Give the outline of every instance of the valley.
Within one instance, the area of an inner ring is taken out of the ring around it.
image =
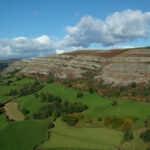
[[[144,150],[149,146],[149,142],[144,142],[140,135],[149,128],[149,123],[150,105],[148,102],[144,102],[129,100],[125,100],[117,98],[110,98],[101,96],[96,92],[78,89],[66,86],[54,80],[40,80],[32,76],[33,77],[18,75],[14,75],[8,73],[8,76],[1,75],[0,98],[1,109],[0,120],[1,123],[0,128],[0,145],[3,150],[14,150],[56,150],[82,150],[80,149],[87,150],[120,150]],[[129,132],[133,133],[133,139],[125,140],[125,133]],[[7,117],[15,114],[16,112],[15,118],[11,118]],[[43,99],[44,94],[48,96]],[[67,122],[67,118],[72,120]],[[6,114],[8,110],[10,114]],[[7,110],[2,108],[7,107]],[[64,106],[68,104],[68,107]],[[50,109],[53,112],[49,112]]]

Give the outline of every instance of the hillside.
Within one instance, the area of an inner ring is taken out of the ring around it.
[[[39,80],[39,81],[32,78],[21,76],[16,77],[11,74],[8,76],[1,76],[0,85],[0,137],[0,145],[2,150],[103,150],[146,150],[150,144],[149,133],[147,137],[142,137],[145,131],[149,131],[150,124],[150,120],[149,113],[150,115],[149,103],[144,103],[128,100],[114,99],[101,97],[97,92],[93,93],[63,86],[55,83],[49,83]],[[79,92],[83,94],[79,98]]]
[[[26,75],[33,75],[38,74],[42,75],[47,76],[51,74],[55,77],[61,79],[79,79],[83,78],[83,73],[88,72],[86,71],[91,71],[95,72],[94,78],[96,81],[103,80],[105,84],[123,85],[127,85],[134,82],[139,83],[146,82],[150,80],[150,50],[149,46],[144,48],[124,49],[103,51],[101,50],[84,50],[67,53],[62,54],[58,55],[52,55],[47,57],[43,57],[34,59],[25,59],[18,61],[16,61],[4,71],[9,73],[10,71],[19,70],[20,73]]]

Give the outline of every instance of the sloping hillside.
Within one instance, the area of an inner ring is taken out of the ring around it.
[[[60,79],[77,79],[82,78],[83,73],[90,71],[96,72],[94,79],[98,80],[102,79],[106,84],[123,85],[127,85],[133,82],[140,83],[146,82],[150,80],[150,47],[146,47],[144,48],[124,49],[104,51],[105,50],[84,50],[61,54],[59,55],[52,55],[47,57],[43,57],[34,59],[25,59],[15,62],[4,71],[8,72],[16,70],[20,70],[20,74],[21,73],[25,75],[30,75],[39,74],[47,76],[50,74]]]

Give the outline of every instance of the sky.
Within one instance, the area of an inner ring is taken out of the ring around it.
[[[53,54],[60,54],[60,53],[72,51],[80,49],[109,49],[135,47],[150,46],[150,0],[81,0],[0,0],[0,59],[25,58],[30,58],[47,56]]]

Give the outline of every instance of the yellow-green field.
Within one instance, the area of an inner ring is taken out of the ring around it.
[[[10,120],[20,121],[24,120],[24,116],[18,109],[17,103],[13,102],[10,102],[6,104],[4,108],[5,108],[6,115],[7,115]]]

